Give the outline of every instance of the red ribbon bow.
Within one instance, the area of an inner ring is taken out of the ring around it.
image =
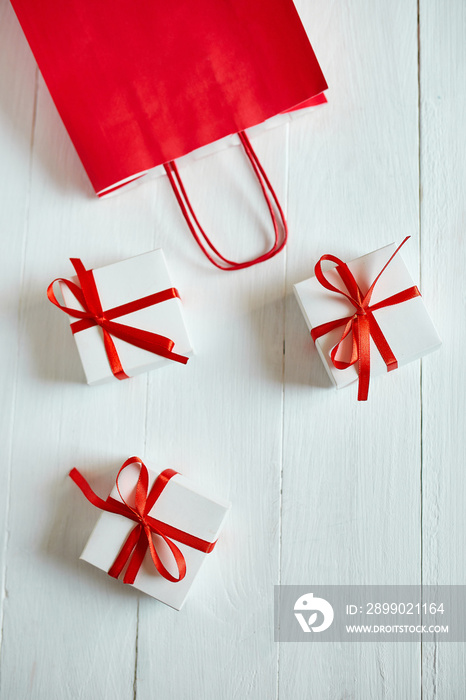
[[[161,576],[172,582],[182,581],[186,574],[186,562],[182,553],[172,540],[185,544],[194,549],[207,553],[212,551],[216,543],[207,542],[148,515],[169,481],[177,472],[171,469],[164,470],[156,479],[149,493],[148,488],[149,476],[147,468],[140,458],[134,456],[125,461],[118,473],[116,483],[122,502],[109,496],[105,502],[95,494],[89,484],[77,469],[73,468],[69,475],[92,504],[102,510],[129,518],[137,523],[128,536],[114,562],[107,573],[117,579],[128,562],[128,566],[123,579],[124,583],[133,584],[148,548],[155,567]],[[130,465],[136,463],[140,464],[140,471],[136,489],[134,509],[127,503],[120,492],[118,481],[121,472]],[[174,557],[178,571],[178,577],[173,576],[163,565],[154,545],[152,534],[160,536],[168,546]]]
[[[375,344],[387,367],[387,371],[392,371],[398,367],[397,361],[373,314],[376,310],[401,303],[421,295],[416,285],[371,306],[370,302],[376,283],[392,260],[409,238],[408,235],[398,247],[381,270],[364,296],[354,277],[346,264],[336,257],[331,255],[323,255],[315,266],[315,274],[320,284],[330,291],[343,295],[357,309],[353,315],[322,324],[312,329],[311,336],[315,342],[318,338],[341,326],[345,326],[340,340],[333,348],[330,355],[334,366],[338,369],[345,369],[359,362],[358,401],[367,401],[370,378],[370,337],[374,340]],[[324,275],[322,268],[322,261],[336,262],[338,272],[347,289],[348,293],[342,291],[330,283]],[[351,359],[347,362],[335,359],[342,342],[352,332],[352,350]]]
[[[165,289],[159,292],[108,310],[104,312],[100,300],[92,269],[87,271],[80,259],[70,258],[74,267],[81,287],[69,280],[60,278],[53,281],[47,289],[47,295],[50,301],[63,311],[80,320],[71,324],[73,334],[96,325],[102,327],[105,348],[113,375],[120,380],[128,378],[122,367],[112,336],[116,337],[133,345],[158,355],[183,364],[188,363],[188,358],[173,352],[174,342],[170,339],[160,335],[112,321],[119,317],[179,296],[178,291],[174,288]],[[56,282],[60,282],[68,287],[85,311],[83,311],[62,305],[56,300],[53,287]]]

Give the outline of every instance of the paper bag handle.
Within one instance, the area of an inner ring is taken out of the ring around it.
[[[243,148],[250,162],[261,187],[271,217],[274,230],[274,244],[267,252],[253,259],[242,262],[231,261],[223,256],[212,243],[199,222],[188,197],[175,162],[171,161],[164,164],[170,183],[184,217],[195,240],[205,255],[213,265],[222,270],[237,270],[249,267],[265,261],[273,257],[283,249],[287,241],[288,235],[288,228],[282,208],[275,192],[245,132],[241,130],[238,134]],[[282,225],[281,232],[271,199],[275,204]]]

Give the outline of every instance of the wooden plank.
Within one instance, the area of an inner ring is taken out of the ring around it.
[[[422,488],[423,506],[423,581],[427,584],[466,584],[466,575],[463,557],[465,521],[464,503],[466,494],[464,481],[465,443],[464,418],[466,409],[463,349],[465,343],[463,270],[466,264],[466,248],[464,242],[466,211],[465,203],[466,177],[464,166],[466,103],[464,88],[466,80],[466,8],[460,0],[449,3],[447,9],[441,2],[426,2],[422,0],[420,4],[421,149],[422,198],[421,213],[421,255],[423,275],[423,293],[444,344],[440,352],[424,360],[422,370],[423,472]],[[441,698],[460,698],[464,696],[466,673],[463,644],[427,644],[423,644],[423,675],[424,697],[430,700]]]
[[[12,434],[16,409],[16,380],[18,368],[17,359],[20,339],[18,335],[19,317],[21,309],[24,249],[28,217],[31,142],[34,118],[36,83],[36,68],[31,56],[27,55],[21,45],[21,33],[11,9],[6,3],[0,3],[0,101],[0,190],[2,194],[0,213],[0,228],[3,244],[3,259],[9,265],[3,265],[0,280],[3,319],[0,349],[0,362],[2,369],[0,376],[0,392],[3,399],[2,420],[0,424],[0,458],[2,466],[3,484],[0,493],[0,521],[2,525],[0,552],[1,602],[0,624],[3,633],[3,607],[5,596],[5,569],[4,554],[8,545],[8,530],[7,525],[10,493]]]
[[[375,3],[355,2],[348,7],[326,2],[301,2],[297,4],[330,85],[328,106],[317,111],[313,121],[293,124],[290,146],[289,222],[293,233],[288,253],[287,278],[286,347],[281,562],[281,583],[289,584],[327,584],[415,584],[420,582],[420,427],[418,362],[373,382],[367,404],[356,403],[356,386],[335,392],[313,347],[290,286],[312,275],[315,262],[323,253],[333,253],[344,259],[353,258],[411,234],[413,238],[404,255],[412,271],[417,271],[418,203],[417,20],[416,2]],[[281,644],[279,697],[298,699],[312,697],[399,698],[420,696],[420,647],[412,644],[329,644]]]
[[[419,268],[416,3],[338,5],[296,2],[330,84],[330,104],[290,126],[289,179],[285,129],[263,135],[254,142],[283,200],[289,189],[291,238],[289,253],[257,269],[228,275],[209,268],[188,234],[165,179],[143,184],[128,194],[97,202],[41,81],[33,152],[31,148],[36,70],[8,3],[0,3],[0,177],[2,230],[9,232],[1,283],[7,322],[3,330],[1,390],[8,401],[1,439],[5,487],[0,494],[0,520],[6,523],[1,563],[4,614],[0,698],[153,697],[156,687],[159,697],[276,697],[278,650],[272,639],[272,583],[279,581],[280,530],[282,583],[419,583],[421,574],[421,434],[419,365],[411,366],[373,384],[368,405],[357,405],[352,388],[335,395],[312,347],[290,285],[310,275],[316,259],[325,251],[351,258],[411,233],[405,256],[412,270]],[[461,563],[464,441],[461,418],[464,412],[460,324],[462,291],[464,193],[464,9],[459,1],[445,7],[420,1],[422,225],[420,243],[424,296],[446,345],[440,353],[422,361],[422,575],[425,583],[464,583]],[[72,465],[80,466],[103,490],[111,484],[108,473],[135,451],[156,467],[172,466],[234,502],[219,548],[208,562],[184,610],[179,614],[116,583],[76,560],[97,515],[65,476]],[[45,301],[45,287],[53,277],[72,271],[65,258],[77,254],[92,267],[150,249],[162,244],[185,302],[187,319],[198,354],[187,368],[172,368],[126,383],[90,390],[82,384],[82,373],[65,318]],[[461,646],[424,644],[422,660],[417,645],[283,646],[280,650],[278,697],[419,697],[422,671],[424,697],[462,698],[465,674]],[[186,167],[183,174],[199,214],[225,253],[244,257],[265,245],[267,215],[252,195],[254,183],[238,149]],[[285,412],[282,436],[283,336],[286,319]],[[279,502],[283,451],[283,498]]]
[[[46,286],[55,277],[72,273],[67,257],[79,254],[88,266],[96,266],[153,248],[154,201],[144,187],[136,191],[131,201],[123,197],[100,203],[91,193],[89,184],[42,81],[40,81],[34,146],[20,319],[16,402],[13,439],[3,638],[1,697],[8,698],[133,698],[138,594],[77,560],[98,514],[66,476],[70,468],[77,465],[104,494],[124,458],[143,449],[148,380],[144,377],[91,390],[83,382],[83,375],[66,316],[52,307],[45,296]],[[27,47],[18,30],[14,51],[29,56]],[[16,180],[16,191],[21,193],[21,183]]]
[[[150,376],[146,455],[161,468],[172,467],[209,487],[211,491],[231,500],[233,506],[217,548],[209,557],[182,612],[176,613],[149,599],[140,600],[137,688],[138,700],[160,697],[216,699],[220,698],[275,697],[278,652],[271,633],[273,625],[272,585],[278,578],[278,508],[281,455],[283,311],[284,256],[251,270],[229,273],[213,270],[191,243],[180,214],[167,208],[171,226],[164,241],[179,282],[197,355],[182,374],[173,370]],[[265,247],[265,235],[270,239],[270,226],[258,186],[240,149],[234,148],[184,168],[183,178],[203,220],[214,222],[207,228],[225,254],[244,258]],[[286,130],[277,129],[254,139],[254,144],[279,196],[284,200],[286,177],[285,160]],[[177,255],[171,239],[187,242]]]

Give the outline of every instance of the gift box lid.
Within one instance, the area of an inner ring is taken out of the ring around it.
[[[168,482],[148,515],[176,528],[208,542],[215,542],[218,538],[231,505],[228,501],[211,496],[208,492],[181,474],[176,474]],[[185,578],[175,583],[169,581],[157,572],[148,551],[133,585],[138,589],[179,610],[182,606],[194,580],[207,554],[173,539],[185,557],[187,569]],[[102,512],[92,533],[81,555],[82,559],[105,571],[110,569],[126,538],[135,525],[134,521],[117,514]],[[120,475],[119,484],[120,490],[124,498],[130,506],[134,505],[135,492],[139,471],[138,463],[128,466]],[[161,538],[154,534],[159,555],[163,563],[172,575],[176,575],[173,557]],[[149,491],[158,476],[149,469]],[[115,485],[110,494],[115,500],[122,501]]]
[[[93,269],[93,273],[102,307],[104,311],[145,297],[173,286],[162,249],[158,249],[111,264]],[[117,322],[136,328],[153,332],[169,338],[175,342],[174,351],[185,356],[192,355],[193,348],[184,322],[181,299],[175,297],[162,302],[116,318]],[[93,326],[74,334],[88,384],[95,384],[113,380],[103,341],[101,330],[98,326]],[[113,338],[119,356],[126,374],[133,376],[157,367],[179,364],[117,338]],[[65,305],[83,310],[81,306],[66,285],[60,284]],[[79,285],[78,278],[74,277],[70,279]],[[70,317],[70,325],[77,320]]]
[[[400,366],[420,358],[440,347],[441,341],[424,304],[421,295],[396,305],[375,310],[374,315]],[[354,314],[355,308],[343,296],[325,289],[315,276],[294,285],[294,292],[309,329],[310,330],[322,324]],[[398,246],[393,243],[346,263],[364,295]],[[375,304],[414,285],[413,280],[399,251],[376,283],[370,305]],[[343,331],[343,326],[317,339],[315,344],[321,358],[334,385],[339,389],[358,380],[357,364],[345,369],[338,369],[334,366],[329,353],[340,339]],[[386,373],[387,368],[372,338],[370,342],[371,362],[371,377]],[[348,291],[334,265],[325,270],[325,275],[332,285],[344,291]],[[349,346],[351,340],[349,336],[347,340]]]

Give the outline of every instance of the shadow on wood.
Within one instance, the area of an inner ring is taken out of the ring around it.
[[[53,558],[55,567],[69,569],[69,574],[83,579],[82,583],[88,590],[88,595],[92,596],[95,589],[104,589],[114,597],[139,596],[138,591],[132,587],[116,582],[102,571],[84,562],[80,561],[79,557],[102,511],[88,502],[77,486],[67,476],[56,481],[54,498],[55,510],[50,528],[43,541],[43,552],[47,558]],[[105,462],[96,467],[94,463],[82,469],[84,475],[90,479],[92,488],[100,496],[105,499],[115,482],[115,463]],[[76,466],[81,470],[82,464]]]
[[[85,384],[85,378],[76,346],[69,326],[68,317],[63,313],[51,305],[46,296],[45,289],[39,288],[28,294],[28,302],[23,305],[20,312],[21,316],[22,331],[27,338],[27,350],[31,355],[36,368],[36,372],[40,379],[46,382],[74,383]]]
[[[251,338],[255,339],[264,365],[271,380],[275,382],[304,386],[308,386],[310,391],[317,389],[332,390],[332,385],[317,353],[297,303],[292,293],[287,294],[285,298],[273,298],[277,295],[272,292],[263,296],[274,300],[265,303],[262,307],[251,310],[249,315],[251,326]],[[283,304],[285,304],[286,326],[283,329],[284,315]],[[282,343],[277,344],[277,334],[282,338]]]

